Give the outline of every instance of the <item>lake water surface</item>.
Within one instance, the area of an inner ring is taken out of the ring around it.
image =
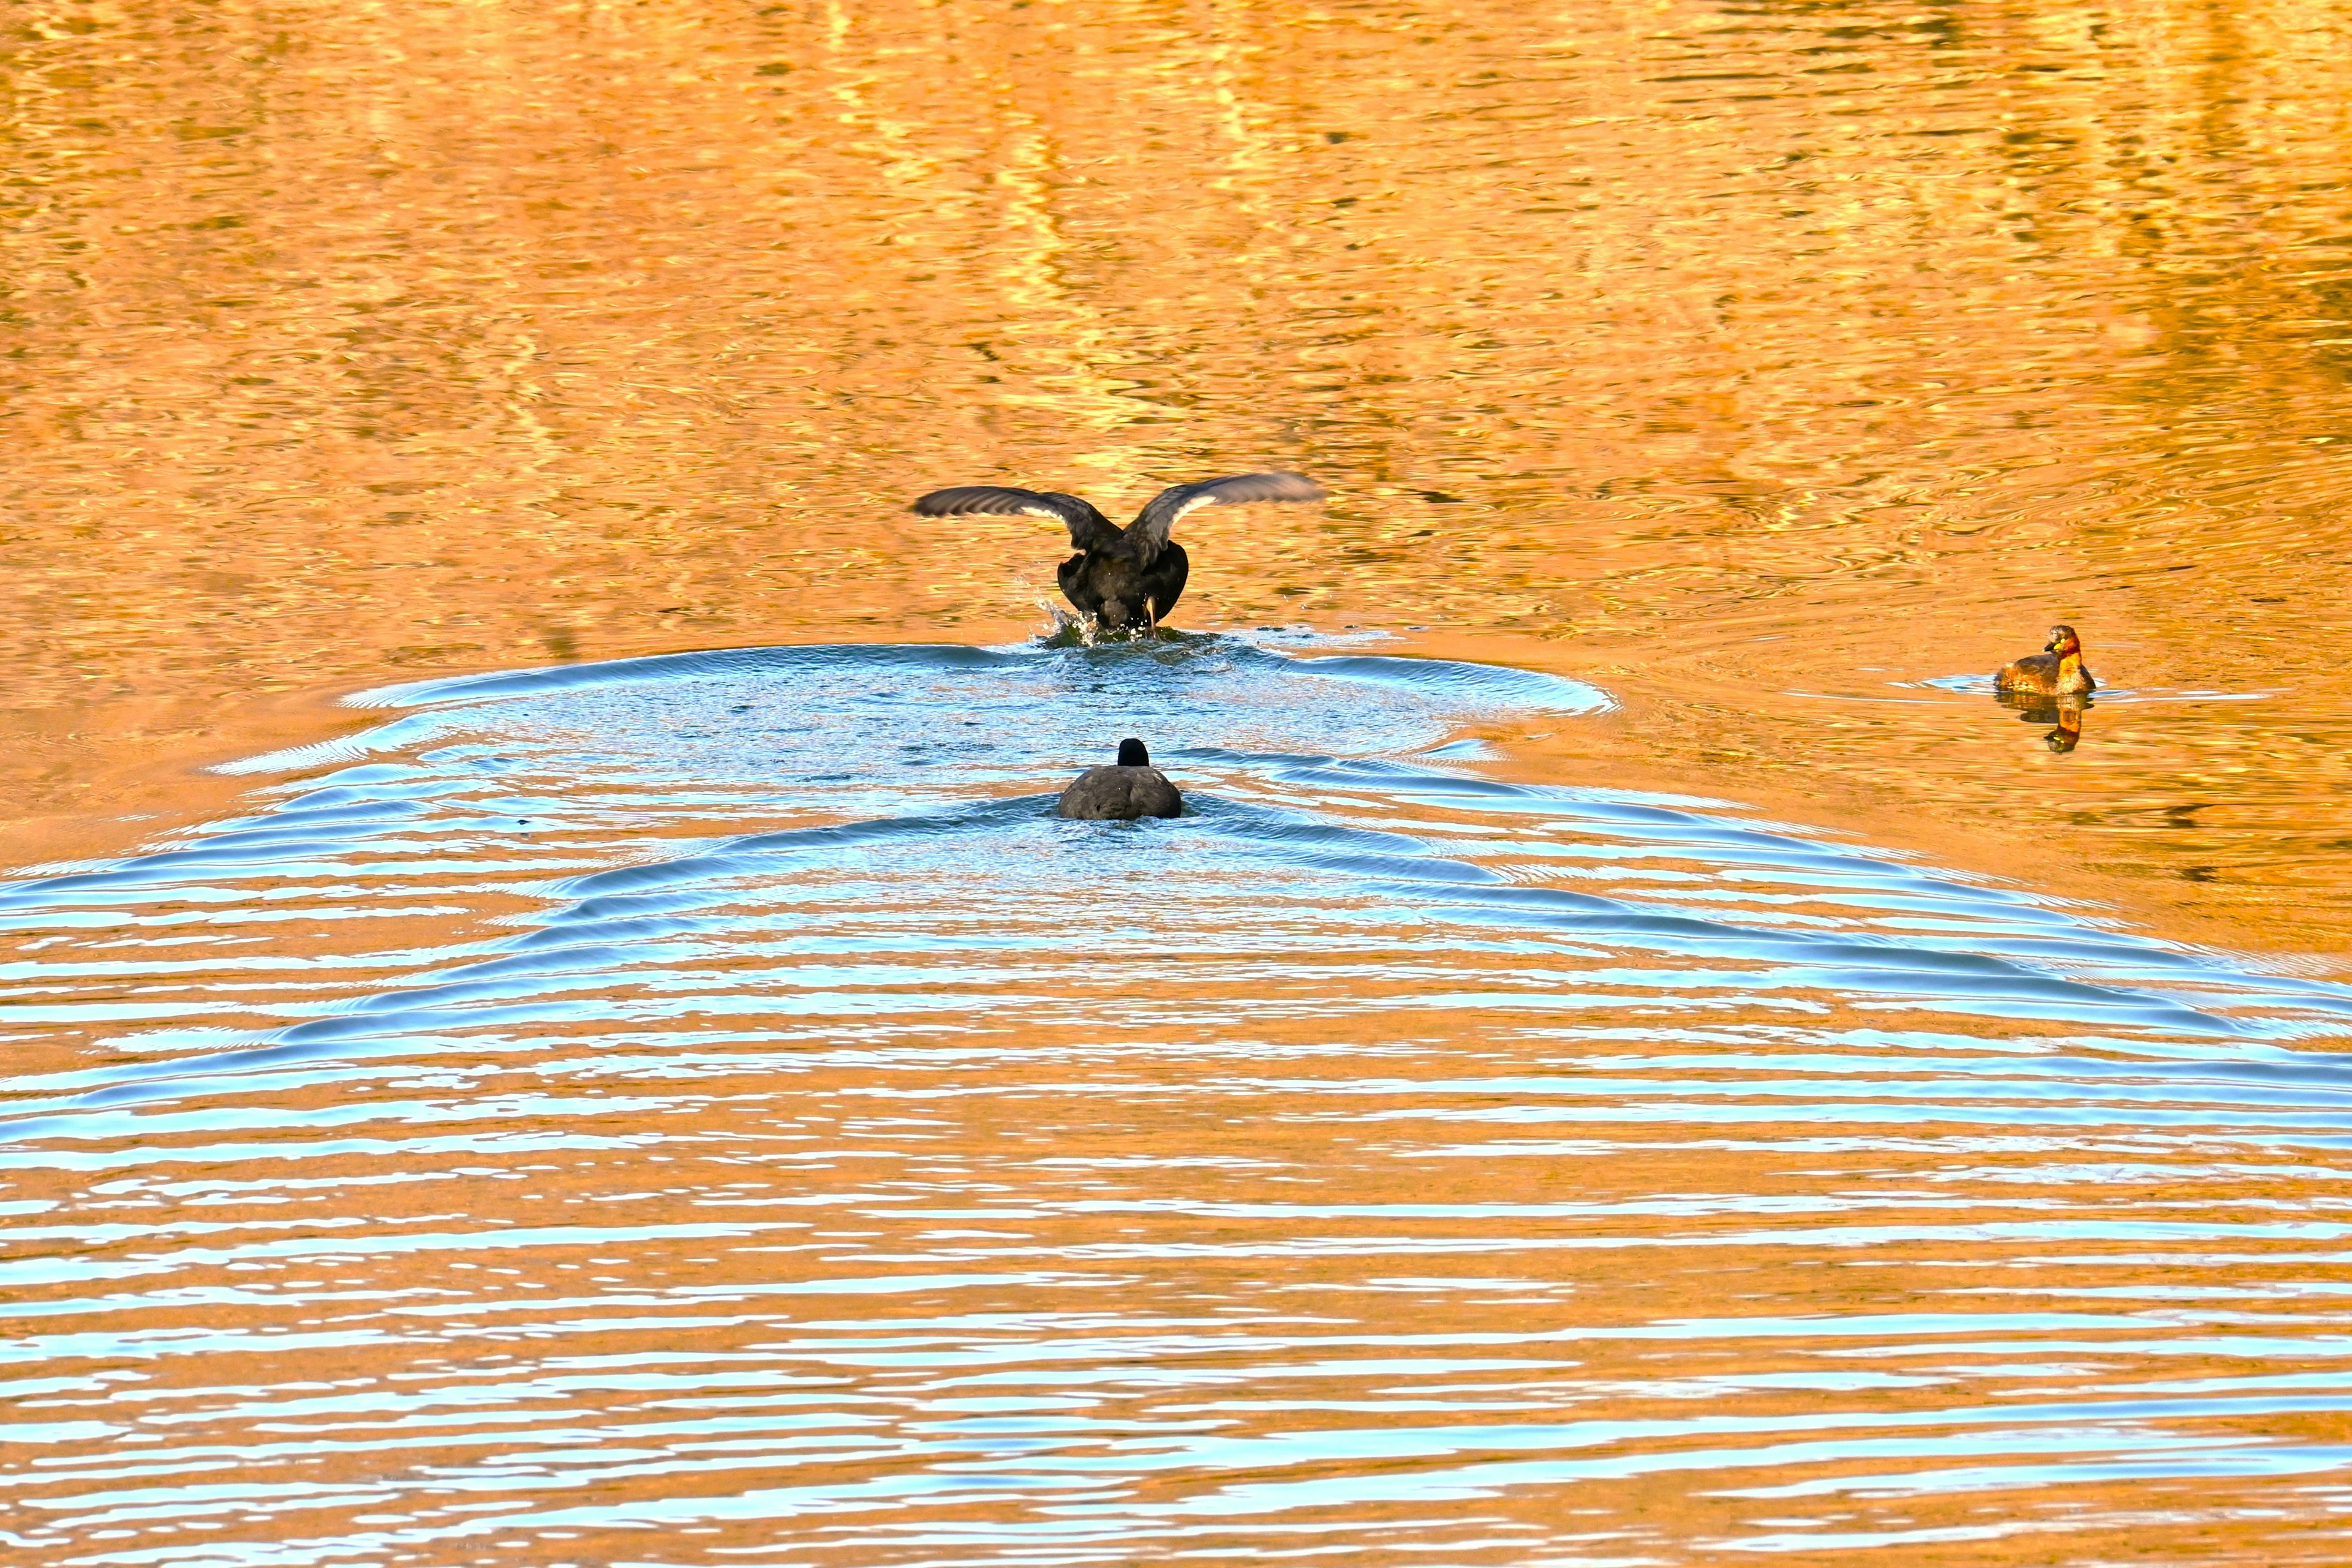
[[[1564,679],[1283,637],[1193,637],[1154,647],[837,646],[666,656],[372,692],[383,721],[351,740],[245,763],[246,809],[158,847],[0,892],[16,1074],[6,1085],[11,1540],[27,1561],[103,1563],[1233,1562],[1652,1563],[1751,1552],[2103,1561],[2163,1531],[2230,1531],[2278,1561],[2325,1561],[2352,1518],[2352,1219],[2343,1194],[2352,990],[2134,935],[2042,898],[1696,795],[1499,782],[1478,734],[1596,721],[1609,695]],[[1172,822],[1068,824],[1050,811],[1068,759],[1142,732],[1191,793]]]
[[[0,11],[0,1558],[105,1565],[1334,1563],[2341,1563],[2352,1500],[2352,652],[2343,626],[2352,487],[2352,32],[2338,6],[1672,0],[751,4],[23,0]],[[914,520],[923,490],[986,480],[1081,491],[1119,517],[1164,484],[1260,467],[1314,474],[1329,503],[1188,516],[1192,580],[1163,643],[1066,648],[1036,640],[1061,538],[1033,519]],[[1147,738],[1193,807],[1166,824],[1061,824],[1051,793],[1129,732]],[[2079,715],[1998,707],[1985,673],[2074,624],[2103,689]]]

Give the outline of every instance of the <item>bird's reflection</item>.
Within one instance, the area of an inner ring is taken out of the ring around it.
[[[2043,737],[2044,744],[2054,753],[2071,752],[2081,742],[2084,713],[2090,703],[2089,698],[2074,696],[2055,697],[2039,693],[2010,690],[1996,693],[1995,700],[2002,705],[2019,710],[2020,722],[2055,725]]]

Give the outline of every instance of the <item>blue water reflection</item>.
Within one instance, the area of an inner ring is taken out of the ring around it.
[[[1133,1561],[1137,1553],[1286,1552],[1489,1563],[1643,1557],[1696,1539],[1724,1550],[1875,1552],[2071,1527],[2084,1508],[2192,1508],[2200,1478],[2317,1476],[2342,1468],[2342,1274],[2352,1243],[2340,1205],[2352,991],[2143,937],[2076,910],[1707,800],[1507,784],[1483,768],[1489,741],[1604,711],[1606,694],[1547,676],[1221,637],[1146,647],[759,648],[475,678],[371,693],[385,721],[353,738],[251,762],[253,810],[122,860],[56,869],[0,889],[8,1038],[1,1314],[14,1321],[16,1548],[48,1561],[197,1564],[421,1561]],[[1062,823],[1051,794],[1128,732],[1147,736],[1192,809],[1164,824]]]

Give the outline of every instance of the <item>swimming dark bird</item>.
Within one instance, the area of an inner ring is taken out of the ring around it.
[[[1170,537],[1173,524],[1200,506],[1320,500],[1326,492],[1312,480],[1295,473],[1269,472],[1232,476],[1171,487],[1150,500],[1126,529],[1120,530],[1087,500],[1074,495],[994,486],[961,486],[935,490],[914,501],[911,510],[921,516],[982,514],[1048,516],[1066,524],[1076,553],[1059,566],[1056,578],[1067,601],[1107,630],[1141,626],[1153,631],[1178,601],[1190,570],[1186,552]]]
[[[1065,818],[1093,820],[1134,820],[1144,816],[1174,817],[1181,814],[1181,796],[1160,771],[1150,765],[1148,751],[1141,740],[1129,737],[1120,742],[1116,764],[1090,768],[1066,788],[1059,799],[1056,815]]]
[[[2096,682],[2083,663],[2080,640],[2072,626],[2061,625],[2052,627],[2044,653],[2020,658],[2004,667],[1994,678],[1996,690],[2053,696],[2081,696],[2095,690]]]

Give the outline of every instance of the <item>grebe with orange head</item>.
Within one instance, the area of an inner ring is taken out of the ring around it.
[[[2023,657],[2008,664],[1994,677],[1996,690],[2056,697],[2087,695],[2095,689],[2096,682],[2083,662],[2081,643],[2074,628],[2063,624],[2053,626],[2043,653]]]

